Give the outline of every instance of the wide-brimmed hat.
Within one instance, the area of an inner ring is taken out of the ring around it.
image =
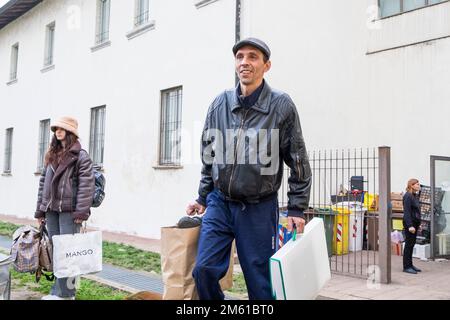
[[[60,118],[54,122],[51,126],[51,131],[55,132],[58,127],[63,129],[72,133],[76,136],[79,137],[78,130],[78,122],[75,118],[65,116]]]

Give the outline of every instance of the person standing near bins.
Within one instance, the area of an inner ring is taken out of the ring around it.
[[[229,264],[231,244],[234,239],[247,286],[249,299],[273,299],[270,280],[269,260],[276,250],[278,215],[278,203],[277,194],[281,184],[283,173],[283,160],[290,168],[288,203],[288,229],[292,232],[294,225],[299,233],[303,232],[305,223],[303,211],[308,208],[311,182],[311,172],[296,106],[289,96],[285,93],[272,89],[264,79],[264,75],[271,67],[270,50],[266,43],[256,38],[248,38],[235,44],[232,50],[235,57],[235,70],[239,78],[239,83],[234,90],[225,91],[216,98],[209,108],[204,126],[201,150],[203,164],[198,199],[187,207],[186,211],[188,215],[207,212],[203,218],[198,247],[198,254],[193,274],[200,299],[223,300],[224,296],[218,281],[226,274]],[[270,163],[260,160],[265,151],[257,150],[260,161],[254,161],[256,145],[270,145]],[[252,140],[251,132],[259,134],[271,132],[256,144],[247,143],[247,139]],[[230,132],[236,135],[229,138]]]
[[[39,183],[37,206],[35,217],[40,224],[45,223],[50,237],[57,235],[78,233],[83,221],[87,220],[90,215],[90,208],[93,200],[95,185],[92,162],[87,152],[81,148],[78,131],[78,123],[76,119],[69,117],[63,117],[51,125],[51,129],[54,133],[49,149],[45,157],[45,163]],[[73,279],[61,278],[56,280],[49,295],[44,296],[42,300],[74,300],[76,291]],[[74,178],[77,182],[74,186]]]
[[[421,222],[421,216],[419,200],[420,185],[418,179],[410,179],[407,184],[406,192],[403,197],[403,207],[404,211],[403,218],[403,224],[405,236],[405,246],[403,254],[403,271],[412,274],[417,274],[417,272],[421,272],[421,270],[413,265],[412,259],[413,249],[416,242],[417,232]]]

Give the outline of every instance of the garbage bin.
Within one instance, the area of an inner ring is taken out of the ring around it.
[[[327,246],[328,256],[331,257],[333,253],[333,234],[335,218],[336,212],[328,208],[319,208],[314,210],[314,213],[315,217],[322,218],[324,223],[325,231]]]
[[[332,242],[333,250],[333,254],[337,255],[341,255],[348,254],[349,234],[349,217],[350,211],[348,206],[343,206],[341,202],[337,204],[332,206],[332,210],[335,212],[333,228],[333,238]]]
[[[379,245],[379,233],[378,235],[379,227],[379,220],[378,213],[368,212],[366,212],[365,217],[365,222],[364,224],[366,229],[364,239],[365,243],[365,247],[362,248],[368,250],[378,251]]]
[[[349,227],[348,231],[349,233],[348,250],[352,252],[361,251],[363,247],[364,223],[364,215],[367,210],[362,203],[358,202],[343,202],[336,205],[348,208],[349,220]]]
[[[11,262],[10,256],[7,256],[0,253],[0,300],[10,300],[11,284],[11,278],[9,268],[12,261]]]

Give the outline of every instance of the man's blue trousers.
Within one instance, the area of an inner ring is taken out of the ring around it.
[[[275,253],[278,221],[278,204],[277,195],[257,203],[251,203],[226,200],[224,195],[216,189],[207,196],[207,210],[202,223],[199,241],[197,260],[193,274],[200,299],[217,300],[225,299],[218,281],[226,274],[229,266],[232,242],[235,238],[239,261],[243,271],[248,291],[249,299],[262,299],[266,300],[273,299],[270,281],[269,259]]]

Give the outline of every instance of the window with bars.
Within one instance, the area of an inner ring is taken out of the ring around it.
[[[10,81],[18,79],[17,78],[18,60],[19,48],[19,44],[17,43],[13,45],[11,51],[11,55],[10,74]]]
[[[135,8],[136,6],[134,22],[135,27],[141,26],[149,21],[149,0],[136,0],[136,3]]]
[[[6,131],[5,151],[4,154],[4,167],[3,172],[9,174],[7,173],[11,173],[12,155],[12,150],[13,132],[13,128],[7,128]]]
[[[44,62],[44,66],[49,66],[53,64],[53,58],[54,42],[55,26],[55,22],[52,22],[52,23],[46,26],[46,36],[45,45]]]
[[[109,35],[110,13],[110,8],[111,0],[97,0],[97,16],[96,39],[96,44],[100,44],[109,40]]]
[[[41,172],[44,167],[44,163],[45,155],[48,149],[50,140],[50,119],[44,119],[46,120],[41,120],[39,126],[39,136],[38,149],[38,153],[37,172]]]
[[[182,87],[178,87],[172,89],[161,91],[161,109],[160,132],[160,146],[159,165],[164,166],[177,166],[181,165],[181,133],[182,91]]]
[[[91,110],[90,138],[90,154],[94,165],[96,166],[103,167],[104,146],[105,130],[105,118],[106,106],[99,107],[93,108]]]
[[[447,1],[448,0],[379,0],[380,14],[381,18],[386,17],[413,10],[419,8],[428,6]]]

